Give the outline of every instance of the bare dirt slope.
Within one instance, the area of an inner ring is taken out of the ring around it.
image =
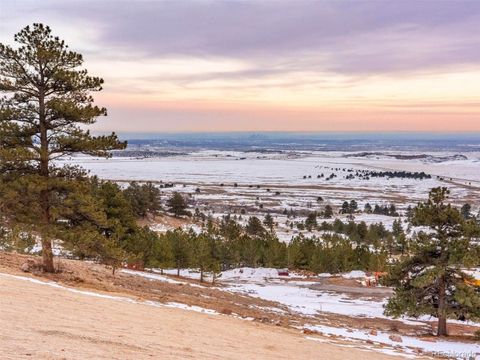
[[[306,340],[300,333],[280,327],[275,327],[219,315],[208,315],[177,309],[158,308],[142,304],[128,303],[111,299],[104,299],[18,279],[8,275],[0,275],[0,358],[5,359],[20,359],[24,358],[45,359],[231,359],[292,359],[296,358],[309,359],[388,359],[387,355]]]

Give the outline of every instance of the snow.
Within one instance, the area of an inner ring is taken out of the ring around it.
[[[317,276],[320,278],[325,278],[332,277],[332,274],[328,273],[319,273]]]
[[[341,275],[343,278],[350,279],[357,279],[362,278],[362,279],[366,277],[366,273],[363,271],[358,270],[354,270],[348,273],[345,273]]]
[[[299,274],[292,273],[287,277],[278,275],[278,269],[272,268],[264,268],[262,267],[258,268],[254,268],[244,267],[225,271],[221,273],[220,281],[235,280],[251,280],[251,281],[267,279],[278,279],[291,277],[300,278],[306,277]]]
[[[461,359],[465,358],[472,359],[480,359],[480,344],[442,340],[430,341],[423,340],[419,338],[408,336],[401,336],[402,342],[395,342],[388,337],[392,334],[384,332],[378,331],[376,335],[372,335],[367,332],[360,330],[331,327],[322,325],[307,325],[305,328],[316,331],[328,336],[340,336],[352,340],[372,341],[376,344],[386,345],[400,349],[404,353],[413,355],[417,355],[415,348],[420,349],[425,352]]]
[[[71,252],[64,249],[63,246],[62,242],[58,240],[52,242],[52,253],[56,256],[62,256],[69,255],[72,253]],[[40,237],[36,237],[36,239],[35,243],[31,249],[27,249],[29,253],[34,254],[39,254],[42,250],[42,246],[41,239]]]
[[[243,267],[224,271],[217,276],[217,281],[263,281],[268,279],[274,281],[275,279],[298,278],[304,278],[306,276],[292,272],[291,271],[289,276],[282,276],[278,275],[278,269],[274,268],[265,268],[261,267],[257,268]],[[180,269],[180,276],[182,277],[199,280],[200,278],[200,271],[196,269]],[[177,275],[178,269],[164,269],[162,273],[170,275]],[[211,273],[204,273],[204,279],[207,281],[211,280]],[[151,270],[156,273],[160,272],[159,268]]]
[[[200,285],[187,282],[178,281],[170,278],[166,276],[140,271],[134,270],[122,269],[121,272],[125,273],[130,275],[143,277],[148,279],[153,280],[164,282],[172,284],[187,285],[194,287],[203,287]]]
[[[243,272],[238,269],[230,270],[223,273],[219,280],[224,286],[217,289],[236,293],[240,293],[270,301],[276,302],[286,306],[292,311],[309,316],[314,316],[323,312],[339,314],[353,317],[388,318],[383,313],[387,299],[377,300],[368,297],[360,298],[350,298],[347,294],[315,289],[310,287],[318,282],[312,281],[291,281],[295,274],[288,278],[277,276],[276,269],[262,268],[242,268]],[[424,316],[418,319],[406,318],[399,318],[398,320],[410,325],[425,325],[425,322],[436,321],[436,317]],[[353,279],[366,276],[364,272],[356,270],[348,273],[340,274],[340,276]],[[464,322],[458,321],[458,323],[474,326],[480,326],[480,324],[472,321]],[[324,278],[328,274],[321,274]],[[451,319],[452,323],[456,321]]]
[[[272,283],[254,284],[256,283],[230,284],[225,290],[237,293],[242,293],[265,300],[274,301],[287,306],[292,311],[311,316],[317,315],[320,312],[327,312],[352,316],[369,317],[383,317],[383,303],[360,299],[352,300],[347,298],[346,296],[333,294],[326,292],[314,290],[301,286],[297,283],[292,284],[285,282],[284,284]]]
[[[315,315],[320,312],[329,312],[352,316],[383,317],[383,302],[359,299],[352,300],[345,295],[310,289],[307,287],[316,283],[311,281],[292,281],[291,279],[306,277],[292,272],[288,277],[278,275],[278,270],[273,268],[255,268],[243,267],[222,272],[218,279],[224,286],[217,288],[220,290],[245,294],[266,300],[274,301],[287,306],[292,311],[307,315]],[[183,283],[161,275],[129,270],[122,270],[127,273],[160,281],[166,281],[176,283]],[[191,269],[181,269],[180,275],[188,278],[199,279],[199,272]],[[353,278],[366,274],[360,271],[353,271],[343,275]],[[164,270],[164,274],[177,274],[177,269]],[[152,269],[155,273],[160,270]],[[197,284],[185,283],[191,285]]]
[[[192,305],[188,305],[180,303],[174,302],[168,302],[170,303],[162,304],[166,307],[176,308],[180,309],[202,313],[212,315],[218,315],[219,313],[214,310],[210,309],[206,309],[198,306]]]
[[[365,158],[345,157],[353,153],[343,152],[314,152],[299,154],[273,154],[269,156],[259,156],[253,153],[238,153],[234,155],[220,151],[198,151],[185,156],[176,156],[144,159],[124,158],[103,159],[83,157],[78,157],[60,162],[80,165],[102,178],[117,180],[159,181],[185,183],[189,186],[207,186],[225,184],[220,193],[199,193],[196,198],[222,199],[221,198],[251,199],[253,194],[263,197],[276,198],[274,192],[278,189],[284,206],[293,201],[306,209],[308,201],[315,204],[317,196],[321,196],[328,200],[342,200],[353,195],[357,198],[371,203],[379,199],[383,200],[394,199],[396,194],[405,196],[413,204],[420,199],[424,199],[430,188],[443,185],[451,186],[453,198],[465,197],[471,193],[479,194],[475,190],[464,188],[468,183],[479,185],[480,160],[476,159],[461,160],[432,163],[419,160],[401,160],[393,158]],[[358,170],[388,170],[425,171],[426,173],[454,179],[457,184],[446,183],[435,176],[422,180],[397,178],[345,179],[349,169]],[[316,176],[321,173],[325,174],[336,173],[336,177],[328,181]],[[271,192],[267,194],[264,188],[247,188],[247,185],[258,185],[271,187]],[[248,161],[238,161],[238,157],[246,157]],[[177,191],[180,189],[172,188],[164,191]],[[234,182],[238,184],[238,188],[233,187]],[[188,192],[193,189],[183,189]]]
[[[464,270],[464,272],[468,274],[474,278],[475,279],[480,280],[480,268],[475,268],[477,269]]]

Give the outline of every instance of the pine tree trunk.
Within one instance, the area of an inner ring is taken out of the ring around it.
[[[203,272],[203,268],[201,268],[200,271],[200,282],[203,283],[204,279]]]
[[[438,321],[437,336],[446,336],[448,335],[447,330],[447,326],[446,317],[444,316],[439,316]]]
[[[50,239],[46,238],[42,238],[42,250],[43,264],[43,268],[45,272],[54,273],[55,271],[53,259],[52,244]]]
[[[43,224],[42,225],[43,229],[42,234],[42,245],[43,267],[44,271],[51,273],[55,272],[53,259],[52,242],[50,237],[48,233],[48,228],[50,225],[50,214],[49,195],[46,189],[40,193],[40,206],[41,204],[43,214],[42,215],[43,219],[42,220]]]
[[[181,276],[180,275],[180,269],[178,266],[177,271],[177,277]]]
[[[447,332],[446,305],[446,286],[444,277],[442,276],[439,281],[439,289],[438,308],[437,315],[438,319],[437,336],[448,336]]]
[[[53,258],[52,245],[51,240],[48,234],[51,221],[50,208],[50,195],[48,187],[49,177],[49,154],[48,133],[45,112],[45,101],[43,88],[39,87],[39,114],[40,136],[40,168],[39,170],[40,174],[44,179],[44,183],[45,189],[42,190],[40,194],[40,205],[42,210],[43,224],[42,244],[43,266],[45,272],[49,272],[51,273],[55,271],[54,267]]]

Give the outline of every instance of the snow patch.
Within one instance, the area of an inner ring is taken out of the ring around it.
[[[305,328],[311,330],[316,331],[327,336],[340,336],[349,340],[371,341],[375,344],[390,346],[399,349],[406,354],[415,355],[419,355],[416,349],[436,355],[460,359],[480,359],[480,344],[451,341],[441,340],[423,340],[419,338],[408,336],[401,336],[402,342],[397,342],[390,339],[391,334],[378,331],[376,335],[371,335],[370,333],[356,329],[349,329],[332,327],[320,325],[306,325]]]

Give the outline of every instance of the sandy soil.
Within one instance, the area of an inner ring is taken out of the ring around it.
[[[170,276],[171,280],[178,280],[186,284],[174,284],[158,281],[151,281],[142,277],[129,275],[118,271],[113,277],[111,270],[103,265],[61,258],[55,258],[56,265],[61,271],[54,274],[43,273],[38,266],[41,260],[39,256],[14,254],[0,251],[0,273],[7,273],[15,275],[26,276],[20,269],[24,263],[32,264],[29,275],[44,281],[53,281],[63,285],[89,291],[109,293],[120,293],[138,300],[152,300],[160,303],[175,302],[210,309],[222,314],[236,314],[240,317],[253,319],[254,322],[272,326],[290,328],[312,323],[312,318],[291,311],[284,305],[254,297],[219,290],[222,285],[217,283],[215,287],[205,283],[201,284],[195,280]],[[315,323],[329,326],[384,331],[393,331],[402,335],[418,335],[427,336],[431,331],[431,326],[409,324],[395,320],[383,318],[352,317],[345,315],[330,313],[318,313],[315,317]],[[326,284],[344,286],[350,286],[350,290],[345,293],[350,297],[354,298],[360,295],[351,291],[359,288],[358,282],[350,279],[333,278],[323,280]],[[451,335],[472,336],[475,328],[466,325],[450,324],[449,328]],[[305,278],[306,282],[314,278]],[[283,314],[274,310],[283,310]],[[190,283],[195,286],[186,285]]]
[[[102,299],[17,279],[7,275],[0,275],[0,346],[2,359],[170,359],[293,359],[297,358],[308,359],[367,359],[372,360],[394,358],[382,354],[305,339],[305,335],[293,330],[256,323],[221,315],[207,315],[176,309],[158,308],[141,304],[135,304],[109,299]]]

